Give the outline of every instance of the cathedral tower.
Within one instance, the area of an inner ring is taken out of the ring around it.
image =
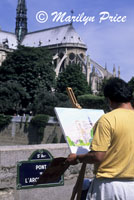
[[[16,11],[16,24],[15,33],[17,37],[18,43],[19,45],[20,43],[24,37],[27,33],[27,11],[26,4],[25,0],[18,0],[18,3]]]

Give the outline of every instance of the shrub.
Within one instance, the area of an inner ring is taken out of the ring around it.
[[[36,115],[35,118],[34,116],[30,122],[29,128],[29,132],[28,136],[29,140],[29,144],[40,144],[42,142],[44,135],[44,128],[46,127],[49,117],[48,115],[40,114]]]
[[[39,94],[37,95],[33,105],[31,109],[32,110],[34,114],[46,114],[50,116],[55,116],[54,107],[71,107],[68,96],[64,94],[60,93],[49,92],[44,90],[41,90]]]
[[[86,95],[78,96],[78,98],[77,98],[79,103],[82,107],[82,108],[97,109],[103,109],[106,113],[109,109],[108,106],[104,97],[102,96],[97,96],[89,94],[90,95]]]
[[[0,131],[4,129],[4,128],[10,124],[11,120],[12,117],[8,115],[0,114]]]
[[[33,126],[40,127],[41,127],[45,128],[46,126],[47,121],[48,123],[49,116],[44,114],[37,114],[39,115],[34,115],[36,116],[32,118],[30,122]]]

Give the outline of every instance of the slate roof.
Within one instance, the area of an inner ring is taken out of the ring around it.
[[[0,46],[3,46],[3,42],[8,41],[7,43],[9,47],[9,49],[16,49],[17,47],[17,39],[15,34],[13,33],[0,30]]]
[[[35,47],[42,46],[66,45],[68,44],[69,46],[74,45],[72,46],[77,46],[82,48],[87,49],[86,45],[84,43],[81,39],[77,32],[75,30],[71,23],[66,25],[64,25],[51,28],[46,29],[33,32],[28,33],[24,38],[21,44],[25,46]]]
[[[77,33],[72,25],[73,24],[67,24],[65,25],[59,26],[42,30],[31,32],[25,35],[24,39],[22,40],[21,45],[33,47],[46,46],[51,47],[63,46],[65,45],[69,47],[76,47],[85,48],[83,49],[87,50],[87,48],[85,44]],[[2,43],[7,40],[8,42],[9,49],[16,49],[17,47],[17,39],[15,34],[13,33],[1,30],[0,31],[0,46],[2,46]]]

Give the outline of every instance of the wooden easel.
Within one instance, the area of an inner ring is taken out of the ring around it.
[[[73,107],[76,108],[82,109],[80,108],[82,108],[78,103],[74,94],[72,88],[68,87],[66,89],[71,102]]]
[[[81,169],[79,173],[79,175],[77,179],[76,183],[73,189],[72,195],[70,200],[74,200],[76,195],[77,195],[76,200],[80,200],[81,199],[82,187],[83,182],[86,168],[86,163],[83,163]],[[80,109],[82,108],[78,103],[72,89],[73,88],[67,87],[67,89],[66,89],[71,102],[74,108],[78,108]]]

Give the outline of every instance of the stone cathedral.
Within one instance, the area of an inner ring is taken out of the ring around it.
[[[41,30],[36,31],[32,32],[28,32],[27,25],[27,15],[26,0],[18,0],[16,12],[16,22],[15,33],[8,32],[6,31],[0,30],[0,66],[6,57],[7,52],[11,52],[17,48],[18,44],[31,47],[46,47],[52,51],[53,55],[53,61],[55,65],[55,71],[57,76],[68,64],[75,63],[80,63],[82,67],[84,75],[86,75],[87,81],[91,86],[92,90],[94,94],[98,92],[101,81],[105,78],[109,78],[116,75],[116,70],[114,65],[113,70],[113,74],[108,71],[106,66],[102,67],[88,56],[86,55],[87,47],[81,38],[75,30],[72,23]],[[118,69],[118,77],[120,77],[120,69]]]

